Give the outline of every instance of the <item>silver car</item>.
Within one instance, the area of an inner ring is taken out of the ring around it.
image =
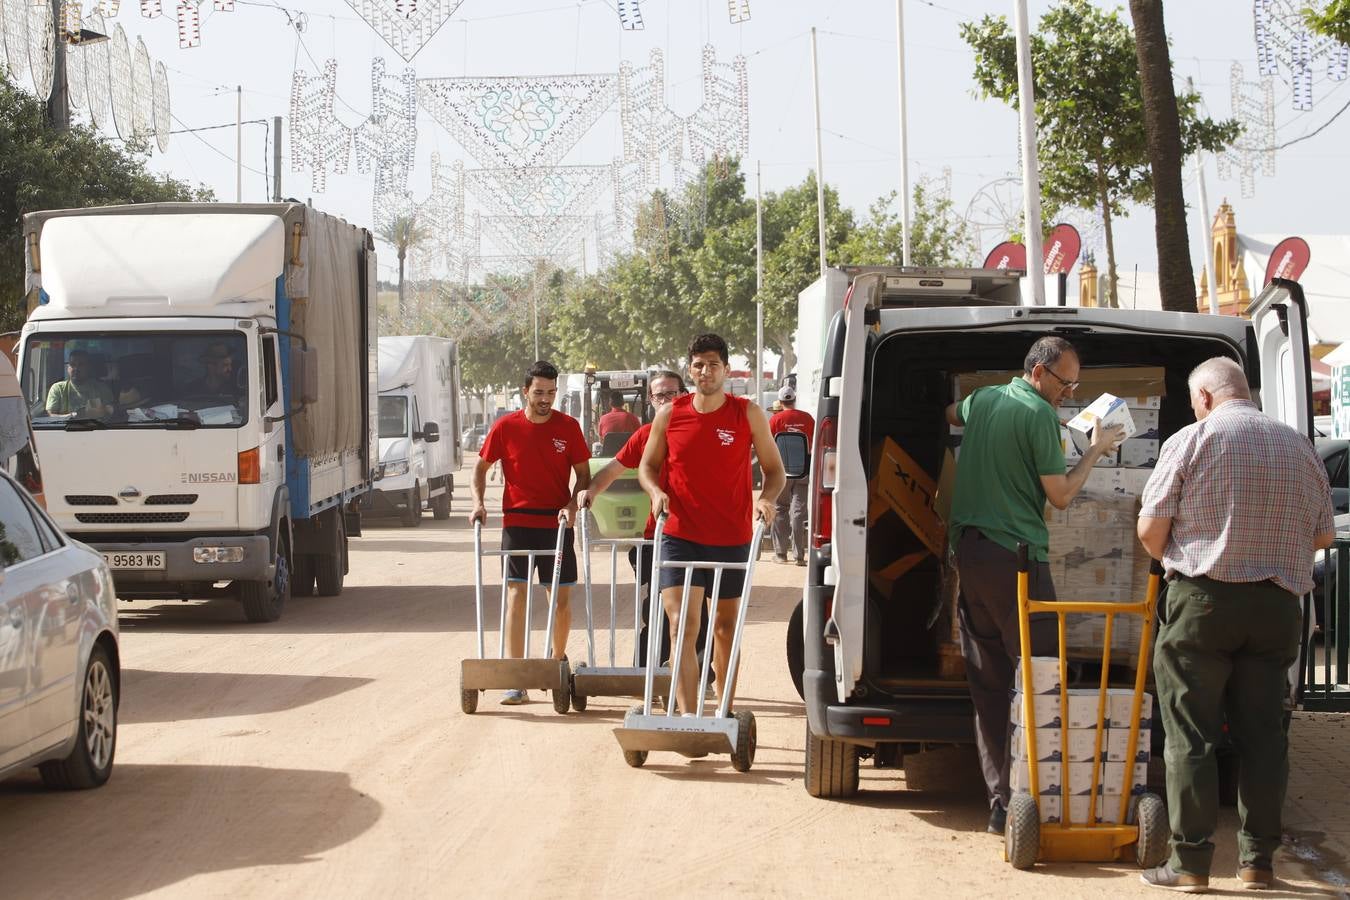
[[[120,675],[115,593],[109,571],[101,555],[64,535],[15,480],[0,471],[0,779],[36,765],[45,783],[52,788],[77,789],[100,786],[110,777],[114,760]]]

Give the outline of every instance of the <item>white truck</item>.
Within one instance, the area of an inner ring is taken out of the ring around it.
[[[404,526],[414,527],[420,524],[424,504],[429,504],[435,519],[449,519],[454,487],[454,474],[462,462],[459,409],[460,377],[456,343],[448,338],[425,336],[380,336],[379,341],[379,370],[378,429],[380,462],[373,490],[363,498],[362,508],[375,513],[397,514]]]
[[[235,597],[250,622],[276,621],[291,594],[340,594],[347,569],[347,538],[361,533],[357,499],[371,488],[376,462],[375,255],[371,233],[298,202],[272,204],[167,203],[31,213],[24,220],[29,318],[22,330],[19,372],[45,468],[47,508],[66,531],[105,554],[122,600]]]

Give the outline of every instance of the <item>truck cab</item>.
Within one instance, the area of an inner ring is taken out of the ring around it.
[[[799,371],[818,371],[817,428],[810,485],[810,560],[798,627],[803,645],[802,690],[807,709],[806,788],[817,797],[847,797],[858,790],[858,758],[883,753],[896,760],[927,745],[973,742],[973,711],[964,675],[950,664],[955,596],[943,573],[948,560],[926,551],[920,537],[895,514],[878,510],[876,484],[894,456],[883,448],[894,445],[934,483],[957,440],[943,417],[962,383],[981,373],[1019,371],[1026,351],[1037,338],[1054,333],[1069,339],[1081,353],[1085,381],[1094,369],[1147,369],[1163,377],[1158,414],[1160,441],[1195,420],[1188,401],[1187,374],[1203,360],[1224,355],[1242,364],[1256,398],[1267,413],[1312,436],[1306,304],[1298,284],[1277,280],[1251,305],[1247,318],[1166,312],[1024,305],[1017,271],[864,267],[841,270],[849,285],[843,307],[831,320],[817,361],[806,359]],[[911,553],[923,558],[915,565],[891,568],[894,559]]]

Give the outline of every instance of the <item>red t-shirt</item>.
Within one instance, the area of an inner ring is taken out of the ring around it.
[[[600,417],[598,425],[599,436],[602,438],[611,431],[620,433],[635,432],[641,424],[639,419],[633,414],[621,409],[613,409]]]
[[[793,432],[805,434],[807,441],[807,452],[810,452],[814,431],[814,419],[809,413],[796,409],[785,409],[770,418],[769,423],[771,434],[776,435],[782,432]]]
[[[637,469],[641,461],[652,427],[649,423],[640,426],[632,435],[614,458],[627,469]],[[644,539],[650,540],[654,537],[655,523],[654,517],[649,514],[644,531]]]
[[[674,400],[666,434],[667,453],[661,476],[662,487],[669,497],[670,508],[665,533],[693,542],[713,546],[739,546],[751,541],[753,516],[751,457],[753,441],[748,415],[748,398],[727,395],[720,408],[707,414],[697,412],[693,405],[694,394],[685,394]]]
[[[490,463],[501,460],[505,485],[502,506],[504,526],[557,528],[557,511],[567,506],[571,499],[571,479],[574,466],[591,458],[589,449],[576,419],[555,410],[544,423],[532,423],[523,411],[517,411],[498,420],[489,431],[479,452],[480,457]]]

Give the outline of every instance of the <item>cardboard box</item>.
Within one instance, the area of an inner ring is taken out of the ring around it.
[[[1103,765],[1103,793],[1109,796],[1120,796],[1126,775],[1126,764],[1122,762],[1108,762]],[[1142,794],[1146,791],[1148,762],[1137,762],[1131,768],[1130,787],[1128,793],[1132,795]]]
[[[1144,469],[1152,469],[1157,463],[1160,451],[1160,441],[1155,439],[1130,438],[1123,443],[1118,453],[1120,466],[1125,468]]]
[[[931,553],[944,559],[946,533],[945,524],[939,517],[936,504],[938,492],[937,482],[893,440],[887,436],[883,443],[873,494],[890,506]]]
[[[1063,772],[1061,762],[1046,761],[1037,763],[1039,795],[1056,794],[1061,791]],[[1009,786],[1012,793],[1030,793],[1030,775],[1027,760],[1014,760],[1010,767]]]
[[[1032,657],[1030,661],[1032,672],[1032,692],[1036,694],[1059,694],[1061,686],[1059,658],[1055,657]],[[1014,691],[1019,692],[1024,691],[1023,680],[1023,668],[1020,657],[1015,663]]]
[[[1069,792],[1071,796],[1090,796],[1092,792],[1095,772],[1097,794],[1102,793],[1102,763],[1090,761],[1086,762],[1071,762],[1067,764],[1069,784]]]
[[[1075,729],[1095,729],[1099,722],[1099,692],[1095,689],[1070,689],[1068,693],[1068,707],[1066,719],[1066,725],[1071,731]]]
[[[1103,823],[1122,824],[1121,809],[1121,798],[1120,793],[1099,797],[1097,821]],[[1136,820],[1136,811],[1139,794],[1134,794],[1126,797],[1126,808],[1123,822],[1133,824]]]
[[[1152,439],[1157,440],[1161,438],[1160,425],[1160,410],[1156,408],[1143,408],[1131,406],[1131,413],[1136,429],[1135,439]]]
[[[1096,744],[1097,729],[1090,727],[1083,728],[1071,727],[1068,731],[1069,761],[1077,763],[1093,761]],[[1101,748],[1096,757],[1099,762],[1106,758],[1109,740],[1109,729],[1102,729]]]
[[[1129,405],[1141,408],[1160,408],[1162,397],[1166,396],[1166,373],[1163,367],[1132,366],[1128,367],[1086,367],[1081,369],[1079,376],[1080,386],[1077,392],[1081,397],[1095,397],[1105,392],[1126,400]]]
[[[1058,695],[1032,695],[1034,721],[1030,726],[1038,728],[1055,728],[1061,726],[1060,705],[1060,699]],[[1029,725],[1024,721],[1023,696],[1020,692],[1015,692],[1012,701],[1010,715],[1011,724],[1021,726]]]
[[[1109,688],[1108,693],[1108,710],[1110,727],[1114,729],[1128,730],[1130,726],[1130,719],[1134,694],[1133,688]],[[1152,695],[1145,691],[1141,699],[1140,716],[1141,729],[1149,729],[1152,721]]]
[[[1035,734],[1037,759],[1043,761],[1053,761],[1057,762],[1062,760],[1062,731],[1058,728],[1037,728]],[[1026,733],[1022,727],[1014,726],[1012,730],[1011,747],[1011,758],[1015,761],[1019,760],[1024,761],[1028,758],[1027,751]]]
[[[1041,823],[1058,823],[1062,821],[1062,799],[1059,795],[1052,796],[1044,795],[1036,799]],[[1070,796],[1069,822],[1075,824],[1086,824],[1091,809],[1090,796]],[[1097,821],[1102,821],[1100,814],[1101,801],[1099,797]]]
[[[1111,727],[1108,732],[1107,762],[1122,763],[1126,761],[1128,746],[1129,728]],[[1150,757],[1151,745],[1151,731],[1147,728],[1140,728],[1138,735],[1138,743],[1136,749],[1135,762],[1147,763]]]
[[[1127,439],[1133,436],[1136,430],[1128,405],[1123,399],[1105,392],[1066,424],[1070,436],[1081,454],[1086,454],[1093,441],[1097,427],[1118,426],[1124,430],[1123,438]]]
[[[1023,373],[1021,369],[1012,370],[982,370],[973,372],[959,373],[954,377],[954,396],[956,401],[963,399],[975,390],[984,387],[1008,384],[1013,378],[1020,377]]]

